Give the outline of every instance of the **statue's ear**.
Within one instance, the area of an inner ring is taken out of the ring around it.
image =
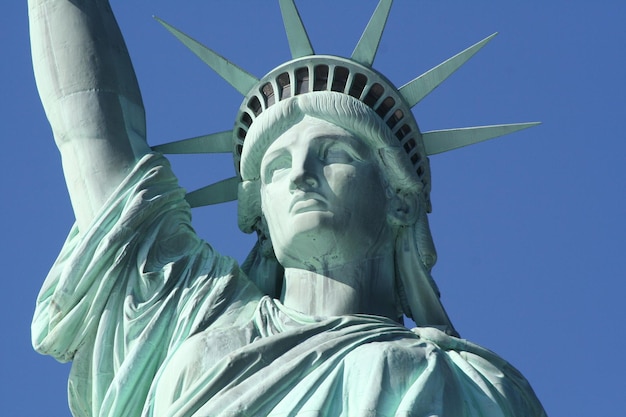
[[[258,240],[260,244],[261,252],[266,258],[275,258],[276,256],[274,252],[273,246],[270,235],[268,226],[264,216],[262,215],[255,226],[257,233]]]
[[[256,226],[262,213],[260,191],[260,180],[245,180],[238,184],[238,224],[240,229],[245,233],[251,233],[256,230]]]
[[[397,226],[407,226],[416,223],[419,206],[418,198],[413,194],[402,193],[396,192],[392,192],[388,202],[387,215],[388,222],[392,225]]]

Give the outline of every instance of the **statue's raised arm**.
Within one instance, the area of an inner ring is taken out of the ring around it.
[[[149,151],[145,138],[145,115],[137,80],[120,30],[107,0],[28,0],[33,64],[39,93],[54,134],[55,141],[61,153],[65,177],[79,228],[85,228],[139,157]]]

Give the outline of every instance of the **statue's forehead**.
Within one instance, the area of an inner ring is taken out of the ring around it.
[[[347,129],[340,125],[317,117],[307,115],[302,119],[277,136],[269,145],[266,151],[293,143],[318,142],[325,140],[332,140],[341,141],[351,145],[357,146],[364,142],[358,135],[354,134]]]
[[[349,151],[360,160],[369,160],[372,156],[372,148],[378,147],[373,141],[365,139],[359,135],[352,132],[340,125],[315,116],[306,115],[303,119],[294,124],[275,138],[271,137],[267,140],[266,149],[260,157],[259,167],[262,172],[264,166],[277,158],[287,155],[299,157],[323,153],[336,145],[340,145],[342,149]]]

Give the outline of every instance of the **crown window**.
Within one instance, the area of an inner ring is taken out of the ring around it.
[[[249,128],[250,127],[252,123],[252,119],[250,115],[246,112],[243,112],[240,120],[242,124]]]
[[[347,83],[347,79],[349,74],[349,70],[346,67],[338,66],[334,68],[334,75],[332,83],[331,91],[344,92]]]
[[[370,88],[367,94],[363,100],[365,104],[372,108],[384,93],[384,88],[378,83],[374,83]]]
[[[380,105],[376,110],[376,112],[381,118],[385,118],[386,115],[391,109],[395,104],[395,100],[391,97],[386,97]]]
[[[307,67],[303,67],[296,70],[295,74],[296,80],[296,94],[303,94],[309,92],[309,72]]]
[[[268,82],[263,85],[260,90],[265,102],[265,107],[267,108],[271,106],[275,103],[275,97],[274,90],[271,84],[271,83]]]
[[[354,77],[349,90],[349,95],[359,99],[366,85],[368,80],[366,76],[357,72]]]
[[[289,75],[287,72],[285,72],[280,74],[277,78],[277,80],[278,84],[281,89],[281,100],[286,98],[291,97],[291,83]]]
[[[248,104],[248,108],[253,111],[254,115],[257,116],[261,113],[262,109],[261,108],[261,104],[259,99],[257,96],[253,96],[249,101]]]
[[[404,124],[395,134],[397,138],[401,140],[402,139],[408,134],[412,131],[411,130],[410,127],[406,124]]]
[[[329,67],[326,65],[317,65],[314,69],[314,80],[313,91],[323,91],[327,89],[328,81]]]

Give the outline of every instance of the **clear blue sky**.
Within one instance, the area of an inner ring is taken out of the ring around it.
[[[573,1],[527,2],[396,0],[375,66],[399,85],[497,30],[501,34],[457,73],[416,107],[415,113],[422,130],[540,120],[541,126],[490,142],[432,157],[434,209],[430,219],[440,258],[433,274],[440,286],[443,302],[462,336],[491,349],[519,368],[531,383],[550,417],[626,416],[625,304],[626,167],[626,3]],[[14,417],[69,416],[66,394],[68,367],[35,353],[30,346],[30,322],[37,292],[73,221],[58,154],[36,92],[30,64],[26,1],[7,1],[0,16],[2,88],[0,114],[3,137],[0,165],[2,186],[1,253],[4,283],[0,298],[0,328],[5,332],[0,346],[2,415]],[[260,77],[290,56],[276,1],[111,1],[113,5],[133,57],[148,113],[149,143],[156,144],[231,128],[241,97],[154,21],[153,14],[167,20]],[[298,1],[316,52],[349,55],[375,6],[376,0]],[[252,241],[237,230],[234,204],[194,211],[194,224],[198,232],[223,252],[242,260]],[[225,157],[194,156],[172,161],[184,187],[191,189],[233,174],[232,163]]]

